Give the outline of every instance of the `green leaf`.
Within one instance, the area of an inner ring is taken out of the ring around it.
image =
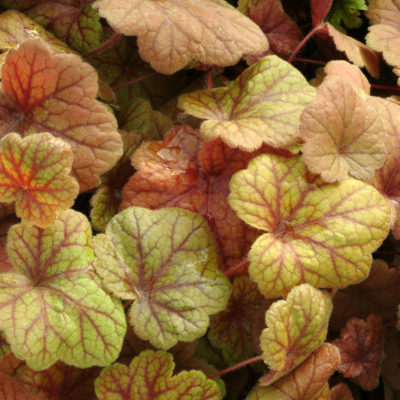
[[[176,208],[166,208],[154,211],[138,207],[131,207],[118,214],[110,221],[105,234],[97,235],[94,240],[94,248],[97,256],[95,267],[107,288],[118,297],[134,301],[130,311],[130,322],[138,336],[159,348],[168,349],[180,340],[191,341],[201,336],[206,332],[209,322],[208,314],[214,314],[225,309],[230,293],[230,286],[228,280],[217,268],[217,255],[214,241],[206,220],[197,214]]]
[[[8,256],[16,271],[0,274],[0,329],[4,330],[13,352],[19,359],[24,359],[31,368],[39,370],[44,369],[61,359],[67,364],[83,368],[95,365],[104,366],[114,361],[119,354],[126,329],[126,321],[120,301],[111,297],[102,290],[93,274],[90,264],[93,260],[93,252],[91,248],[91,229],[88,220],[81,214],[72,210],[67,210],[62,213],[52,226],[42,229],[22,224],[11,226],[8,235]]]
[[[345,32],[343,24],[348,28],[359,28],[362,24],[362,20],[360,16],[359,10],[367,10],[368,8],[364,0],[339,0],[335,2],[331,16],[328,21],[334,26],[341,32]]]
[[[388,234],[390,219],[390,206],[387,200],[370,185],[352,178],[348,178],[337,184],[327,184],[308,172],[300,156],[289,159],[272,155],[260,155],[251,161],[247,169],[240,171],[233,176],[230,186],[231,192],[228,199],[230,205],[244,221],[254,227],[267,232],[254,242],[249,253],[249,272],[251,279],[257,283],[260,291],[267,297],[272,298],[287,294],[293,287],[301,283],[308,283],[318,288],[342,288],[365,279],[368,275],[372,261],[371,252],[377,249]]]
[[[287,148],[296,143],[299,139],[298,127],[300,115],[304,107],[315,99],[315,90],[298,71],[288,63],[276,56],[267,56],[244,71],[230,86],[197,91],[189,94],[182,95],[179,99],[178,106],[193,116],[207,120],[201,124],[201,134],[207,140],[220,138],[231,147],[249,151],[255,150],[266,144],[275,147],[283,147]]]

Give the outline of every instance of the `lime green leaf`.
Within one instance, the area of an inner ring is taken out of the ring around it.
[[[267,300],[258,292],[257,287],[246,275],[235,279],[232,286],[232,292],[226,309],[220,313],[211,317],[210,328],[208,336],[211,343],[214,347],[222,349],[224,358],[231,362],[236,362],[253,356],[255,351],[253,343],[252,328],[253,316],[267,304]]]
[[[307,284],[303,284],[292,288],[286,300],[281,300],[273,303],[266,313],[266,322],[267,328],[261,333],[260,344],[263,354],[264,360],[269,366],[274,371],[261,379],[261,384],[269,384],[293,369],[306,359],[310,354],[324,342],[327,332],[329,319],[332,309],[332,303],[329,295],[318,290]]]
[[[16,214],[25,222],[44,227],[51,225],[54,221],[59,211],[64,210],[72,206],[79,191],[79,186],[76,180],[69,175],[72,165],[73,157],[70,145],[48,133],[41,133],[29,136],[23,139],[18,134],[10,133],[1,141],[0,154],[0,201],[11,203],[16,200]]]
[[[164,351],[157,351],[145,350],[132,360],[129,366],[117,363],[103,370],[100,376],[95,383],[95,390],[99,400],[125,400],[129,399],[136,400],[187,400],[191,399],[200,400],[220,400],[220,390],[216,382],[207,378],[202,372],[193,370],[188,372],[184,371],[174,376],[172,376],[175,365],[171,354]]]
[[[201,135],[208,140],[220,138],[231,147],[251,151],[258,149],[264,143],[274,147],[289,147],[297,142],[299,138],[298,127],[300,115],[304,107],[315,99],[315,89],[309,85],[301,73],[289,64],[276,56],[267,56],[247,69],[228,87],[203,90],[181,96],[177,105],[193,116],[207,120],[201,124]]]
[[[91,247],[91,227],[85,216],[73,210],[63,211],[53,225],[45,229],[19,224],[10,228],[8,236],[8,256],[16,271],[0,274],[0,329],[4,330],[13,352],[18,358],[25,360],[32,369],[45,369],[61,358],[66,364],[84,368],[94,365],[104,366],[115,360],[119,353],[126,328],[125,316],[120,301],[112,298],[102,290],[94,276],[90,265],[93,260],[93,253]]]
[[[306,171],[305,165],[300,157],[294,157],[290,159],[272,155],[260,155],[251,161],[247,169],[240,171],[233,176],[230,187],[231,193],[228,199],[230,205],[247,224],[267,232],[254,242],[249,253],[250,264],[249,269],[250,276],[258,285],[261,292],[267,297],[276,297],[287,294],[291,288],[301,283],[309,283],[315,287],[342,288],[365,279],[368,275],[372,259],[371,252],[377,249],[388,234],[390,219],[390,207],[387,201],[378,191],[368,184],[354,179],[348,178],[337,184],[326,184]]]
[[[205,334],[209,321],[208,314],[214,314],[225,309],[230,294],[229,281],[217,268],[217,255],[214,241],[206,220],[197,214],[176,208],[166,208],[154,211],[138,207],[130,207],[115,216],[106,228],[106,234],[98,234],[94,240],[94,246],[97,257],[95,267],[107,288],[118,297],[134,301],[130,311],[130,321],[136,333],[141,339],[148,340],[158,348],[167,349],[176,344],[178,340],[191,341]]]
[[[368,8],[364,0],[339,0],[335,1],[331,17],[329,18],[329,22],[337,29],[343,32],[346,32],[343,28],[343,24],[348,28],[357,28],[361,26],[362,22],[360,15],[359,10],[367,10]]]

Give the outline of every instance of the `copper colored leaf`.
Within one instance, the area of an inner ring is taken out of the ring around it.
[[[355,318],[349,320],[341,332],[341,338],[335,340],[331,343],[339,348],[341,357],[341,361],[337,370],[348,378],[353,378],[352,380],[359,385],[365,390],[372,390],[376,388],[379,382],[379,377],[380,367],[384,356],[383,349],[382,323],[379,317],[371,314],[366,321]]]
[[[340,32],[331,24],[327,23],[326,25],[328,29],[329,34],[332,38],[337,49],[340,51],[344,52],[349,60],[360,68],[365,67],[372,76],[376,78],[379,76],[379,55],[369,47],[355,39]]]
[[[295,49],[300,41],[302,35],[301,31],[296,24],[285,12],[282,6],[281,0],[240,0],[238,6],[239,10],[245,14],[259,26],[267,37],[270,47],[268,54],[276,54],[282,57],[287,58]],[[246,56],[247,60],[252,62],[256,61],[266,55],[266,53],[256,56]]]
[[[348,386],[344,383],[339,383],[332,388],[330,392],[330,399],[333,400],[354,400],[354,399],[350,390]]]
[[[261,147],[263,143],[275,147],[283,147],[287,148],[298,141],[299,136],[298,127],[300,115],[304,107],[315,99],[315,89],[309,85],[299,71],[283,60],[276,56],[267,56],[247,69],[228,87],[203,90],[181,96],[178,105],[188,113],[195,116],[207,120],[201,124],[201,134],[206,140],[220,138],[232,148],[238,147],[246,151],[252,151]]]
[[[382,52],[385,60],[391,65],[399,67],[400,63],[399,47],[400,47],[400,0],[370,0],[367,15],[372,25],[369,28],[369,32],[366,39],[368,45],[375,50]]]
[[[328,379],[336,369],[340,361],[340,357],[338,349],[329,343],[325,343],[316,351],[307,358],[302,364],[289,374],[267,387],[256,385],[245,400],[314,400],[320,399],[319,395],[325,391]]]
[[[66,210],[61,213],[53,225],[44,229],[22,224],[12,226],[8,234],[7,251],[15,271],[0,274],[0,328],[4,330],[13,352],[18,358],[25,360],[30,367],[38,370],[47,368],[61,358],[65,363],[83,368],[95,365],[104,366],[115,360],[119,353],[126,328],[125,316],[120,301],[112,298],[102,290],[94,276],[91,267],[93,256],[91,248],[91,228],[87,219],[81,214],[72,210]]]
[[[231,362],[239,361],[251,357],[255,351],[252,341],[252,323],[254,315],[265,307],[267,302],[265,298],[258,292],[257,287],[246,275],[235,279],[232,286],[232,292],[227,306],[225,310],[211,317],[210,326],[208,337],[212,345],[217,348],[222,349],[224,358]]]
[[[340,181],[346,178],[349,174],[359,179],[366,179],[371,177],[376,169],[380,168],[384,163],[386,152],[384,140],[382,133],[382,121],[378,112],[367,103],[358,92],[354,89],[349,81],[339,76],[335,76],[324,81],[318,88],[317,100],[305,108],[302,114],[299,128],[302,138],[305,142],[303,149],[303,159],[308,169],[312,172],[321,174],[322,179],[328,182]]]
[[[80,57],[72,54],[62,54],[52,55],[48,46],[42,40],[27,40],[16,49],[9,51],[2,72],[2,82],[3,88],[0,92],[0,137],[10,132],[16,132],[24,136],[40,132],[47,132],[68,142],[71,146],[74,156],[73,171],[79,182],[82,190],[86,190],[97,185],[99,181],[97,175],[111,168],[122,153],[122,143],[114,116],[101,104],[95,100],[98,87],[96,72],[91,66],[81,61]]]
[[[327,15],[332,5],[332,0],[310,0],[311,9],[311,13],[313,25],[315,27],[321,24]]]
[[[138,207],[131,207],[114,216],[106,228],[106,233],[97,235],[93,241],[97,257],[95,264],[96,270],[103,279],[103,284],[117,296],[123,299],[134,300],[130,312],[130,322],[138,336],[159,348],[168,349],[180,340],[192,341],[204,334],[209,324],[209,315],[225,309],[230,293],[229,280],[217,269],[217,255],[214,242],[206,221],[199,215],[177,208],[165,208],[154,211]]]
[[[223,66],[236,64],[243,54],[260,53],[268,49],[268,42],[259,27],[232,7],[222,0],[165,0],[161,2],[152,0],[99,0],[94,3],[94,7],[98,9],[101,16],[105,18],[115,30],[126,35],[138,35],[138,44],[141,57],[152,64],[153,68],[162,73],[171,74],[182,68],[193,58],[207,64],[214,64]]]
[[[230,185],[231,193],[228,200],[231,206],[245,222],[266,232],[254,242],[249,253],[249,272],[251,279],[257,283],[260,291],[267,297],[277,297],[288,293],[291,288],[301,283],[309,283],[315,287],[343,288],[365,279],[368,275],[372,259],[371,252],[378,248],[387,235],[390,222],[390,207],[385,198],[369,184],[350,178],[335,184],[326,184],[307,172],[301,157],[286,159],[278,156],[265,154],[257,157],[250,162],[248,168],[237,173],[233,177]]]
[[[79,191],[79,186],[75,179],[68,175],[71,170],[73,159],[71,148],[69,144],[46,133],[41,133],[29,136],[23,139],[17,134],[11,133],[2,138],[0,150],[0,201],[9,202],[16,201],[16,214],[26,223],[34,224],[41,227],[52,225],[59,211],[64,210],[72,206]]]
[[[100,376],[95,383],[95,389],[99,400],[124,400],[128,399],[137,400],[184,400],[188,399],[205,400],[220,400],[220,390],[216,382],[207,378],[202,372],[193,370],[189,372],[185,371],[173,376],[174,364],[172,355],[164,351],[156,351],[146,350],[132,360],[129,366],[117,363],[103,370]]]
[[[273,372],[261,378],[260,383],[264,385],[268,385],[295,368],[302,362],[317,348],[324,342],[327,332],[329,319],[332,308],[332,303],[329,295],[318,290],[307,284],[294,287],[290,292],[286,300],[277,301],[267,310],[265,318],[267,327],[262,333],[260,339],[260,345],[263,351],[263,358]]]

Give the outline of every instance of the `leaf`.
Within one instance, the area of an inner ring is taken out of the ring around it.
[[[333,299],[334,307],[330,322],[330,327],[335,331],[339,331],[345,325],[346,321],[353,317],[362,318],[366,319],[370,314],[375,314],[381,317],[385,321],[393,320],[396,316],[397,306],[400,302],[400,270],[395,268],[388,268],[387,264],[382,260],[374,260],[372,264],[370,273],[367,279],[357,285],[350,286],[337,292]]]
[[[293,66],[276,56],[267,56],[247,69],[228,87],[203,90],[181,96],[177,105],[187,113],[206,120],[201,126],[201,134],[207,140],[220,138],[232,148],[238,147],[242,150],[253,151],[261,147],[263,143],[271,146],[288,148],[299,140],[298,127],[300,115],[304,107],[315,99],[315,89],[309,85],[303,76]]]
[[[172,400],[194,399],[199,400],[220,400],[220,391],[216,382],[206,378],[202,372],[193,370],[189,372],[184,371],[172,377],[175,364],[174,364],[172,355],[164,351],[156,351],[146,350],[132,360],[129,367],[118,363],[104,369],[95,383],[95,390],[99,400],[123,400],[127,399],[138,400],[161,400],[165,399]]]
[[[384,358],[382,366],[381,375],[384,380],[388,384],[395,390],[400,390],[400,334],[398,330],[394,327],[392,328],[386,329],[385,340],[385,347],[384,349],[386,357]]]
[[[375,389],[379,383],[379,377],[380,367],[384,357],[383,344],[382,323],[379,317],[371,314],[366,321],[355,318],[349,320],[341,332],[341,338],[331,342],[340,349],[341,361],[337,370],[347,378],[350,378],[363,389],[369,391]]]
[[[15,272],[0,274],[0,327],[4,332],[14,354],[19,358],[26,361],[29,367],[38,370],[47,368],[61,358],[66,364],[84,368],[94,365],[104,366],[115,360],[119,353],[126,328],[125,316],[119,300],[113,299],[101,289],[93,275],[90,264],[94,258],[91,248],[91,229],[88,220],[81,214],[72,210],[66,210],[61,213],[53,225],[44,229],[22,224],[15,225],[9,229],[7,251]]]
[[[53,224],[59,212],[72,206],[79,191],[79,186],[75,179],[69,176],[72,167],[73,157],[70,145],[60,139],[54,138],[50,133],[41,133],[29,136],[23,139],[17,134],[11,133],[2,138],[0,150],[0,201],[11,203],[16,200],[16,214],[26,223],[34,224],[41,227],[45,227]]]
[[[230,363],[232,363],[249,358],[254,355],[255,351],[252,338],[252,324],[254,315],[265,307],[266,303],[266,299],[258,292],[257,287],[247,276],[242,276],[237,278],[233,281],[231,297],[225,310],[211,317],[209,333],[208,338],[213,346],[222,350],[224,358]]]
[[[275,301],[267,311],[265,317],[267,328],[262,331],[260,342],[264,360],[273,371],[261,378],[260,383],[264,385],[269,385],[298,366],[316,349],[324,342],[327,332],[329,319],[332,308],[332,303],[329,295],[318,290],[307,284],[303,284],[293,288],[288,295],[287,300]]]
[[[311,12],[312,22],[314,27],[316,27],[322,23],[330,10],[332,5],[332,0],[310,0]]]
[[[270,47],[269,51],[262,54],[256,55],[246,55],[246,61],[255,62],[267,54],[276,54],[286,59],[295,49],[301,40],[302,33],[295,22],[285,13],[280,0],[239,0],[238,7],[239,11],[246,15],[259,26],[267,37]]]
[[[236,64],[243,54],[260,53],[268,49],[268,42],[259,27],[224,1],[220,0],[187,0],[183,2],[179,0],[166,0],[162,2],[155,2],[151,0],[133,0],[129,2],[121,2],[117,0],[98,0],[93,5],[115,30],[125,35],[138,35],[138,43],[140,55],[145,61],[150,62],[154,69],[165,74],[171,74],[184,67],[193,57],[204,63],[224,66]]]
[[[15,217],[16,216],[12,214],[10,215],[0,217],[0,273],[7,272],[13,269],[11,264],[8,259],[8,255],[6,250],[7,234],[8,231],[11,226],[19,222],[19,219]],[[1,339],[1,332],[0,337]]]
[[[400,43],[400,0],[388,0],[384,1],[370,0],[368,10],[366,14],[370,20],[372,26],[369,27],[369,32],[366,38],[367,44],[374,50],[382,52],[384,58],[388,64],[399,67],[400,65],[400,58],[398,50]]]
[[[359,28],[362,24],[362,20],[360,16],[359,10],[367,10],[368,8],[364,0],[340,0],[335,2],[331,17],[329,18],[329,22],[337,29],[342,32],[346,32],[343,28],[344,25],[348,28]]]
[[[130,312],[130,322],[138,336],[159,348],[168,349],[181,340],[190,342],[205,334],[209,323],[209,314],[213,314],[225,309],[230,293],[229,281],[217,268],[217,255],[214,242],[206,221],[200,216],[182,209],[166,208],[154,211],[138,207],[131,207],[114,216],[106,228],[106,233],[97,235],[94,240],[94,247],[97,257],[95,264],[96,271],[103,279],[103,284],[115,295],[123,299],[134,300]]]
[[[344,383],[338,383],[332,388],[330,392],[331,400],[354,400],[354,399],[350,390],[348,386]]]
[[[99,184],[97,175],[111,168],[122,153],[122,143],[114,116],[101,104],[95,100],[98,87],[96,72],[91,66],[81,61],[80,57],[72,54],[62,54],[52,55],[48,46],[40,40],[27,40],[16,49],[9,51],[2,72],[2,82],[3,88],[0,92],[0,137],[10,132],[16,132],[24,136],[40,132],[47,132],[68,142],[71,146],[74,155],[73,172],[79,181],[82,192]]]
[[[152,119],[152,109],[150,101],[137,97],[132,100],[124,102],[119,101],[120,109],[117,113],[117,116],[119,123],[120,128],[130,132],[130,131],[135,130],[140,132],[147,133],[150,128],[151,123]]]
[[[309,283],[315,287],[332,288],[342,288],[365,279],[368,275],[372,259],[371,252],[378,248],[387,235],[390,221],[390,212],[388,203],[372,186],[349,177],[338,184],[325,184],[306,172],[305,166],[300,157],[288,159],[273,155],[260,155],[250,162],[248,168],[235,174],[231,181],[228,202],[242,220],[256,228],[267,231],[254,242],[248,256],[250,261],[249,272],[251,279],[257,283],[260,291],[268,298],[278,297],[287,293],[295,286],[301,283]]]
[[[26,40],[40,38],[48,43],[54,53],[68,53],[72,51],[61,41],[56,38],[50,33],[25,15],[15,10],[9,10],[0,14],[0,24],[1,28],[0,33],[0,49],[2,52],[0,55],[0,70],[5,60],[8,50],[15,48],[20,44]]]
[[[306,107],[302,113],[299,128],[301,136],[305,143],[303,150],[303,159],[308,169],[313,173],[320,174],[323,180],[328,182],[343,181],[349,174],[359,179],[371,178],[375,170],[383,166],[385,159],[386,151],[382,129],[382,121],[378,112],[368,104],[346,79],[336,76],[324,81],[318,88],[317,100]]]
[[[340,51],[344,52],[349,60],[356,65],[361,68],[365,67],[373,77],[378,78],[379,76],[379,63],[380,59],[378,54],[370,48],[357,40],[338,31],[333,25],[327,23],[326,26],[328,30],[329,34],[332,38],[337,49]]]
[[[324,343],[317,351],[313,353],[297,368],[289,374],[267,387],[259,385],[261,384],[256,385],[245,400],[290,400],[294,399],[309,400],[319,399],[318,395],[325,390],[328,379],[336,369],[340,361],[340,357],[338,349],[334,346],[328,343]]]

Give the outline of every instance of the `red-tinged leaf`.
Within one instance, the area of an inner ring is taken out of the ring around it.
[[[91,66],[81,61],[80,57],[72,54],[62,54],[52,55],[47,45],[41,40],[27,40],[16,49],[9,51],[2,72],[2,82],[3,88],[0,92],[0,137],[10,132],[16,132],[24,136],[40,132],[48,132],[70,143],[74,157],[73,172],[79,181],[82,191],[97,186],[99,180],[97,175],[111,168],[122,153],[122,141],[117,129],[116,120],[106,107],[95,100],[98,87],[97,82],[97,74]]]
[[[224,357],[230,364],[253,356],[256,350],[253,345],[252,336],[252,322],[255,314],[267,306],[267,300],[258,292],[256,284],[250,281],[246,275],[235,279],[232,286],[232,292],[226,309],[220,313],[211,317],[208,338],[213,346],[222,350]]]
[[[328,30],[329,34],[332,38],[337,49],[338,50],[344,52],[349,60],[360,68],[365,67],[373,77],[378,78],[379,74],[379,63],[380,59],[378,54],[370,48],[357,40],[338,31],[333,25],[327,23],[326,26]]]
[[[73,157],[70,145],[62,140],[56,138],[47,132],[29,136],[23,139],[17,134],[11,133],[2,138],[0,150],[0,201],[7,202],[16,202],[15,207],[17,216],[21,218],[24,223],[34,224],[41,227],[52,225],[59,212],[72,206],[79,191],[79,186],[76,180],[69,175],[72,167]]]
[[[348,386],[344,383],[340,383],[336,385],[330,390],[330,400],[354,400],[353,396]]]
[[[95,389],[99,400],[124,400],[128,399],[153,400],[184,400],[188,399],[205,400],[220,400],[220,390],[217,384],[212,380],[207,379],[205,375],[200,371],[180,372],[179,374],[172,376],[175,364],[174,364],[172,355],[164,351],[159,351],[155,352],[146,350],[132,360],[129,367],[122,364],[117,363],[103,370],[100,376],[95,383]]]
[[[384,138],[382,134],[382,121],[377,110],[370,106],[364,98],[354,89],[349,81],[338,75],[325,80],[319,87],[316,101],[307,106],[301,116],[299,129],[302,138],[305,142],[303,149],[303,159],[308,169],[313,173],[320,174],[323,180],[329,182],[341,181],[350,175],[364,180],[373,176],[375,170],[383,166],[386,153]]]
[[[0,274],[0,329],[3,329],[14,354],[19,358],[25,360],[30,367],[37,370],[44,369],[61,359],[68,364],[84,368],[95,365],[104,366],[115,360],[119,353],[126,328],[125,316],[120,302],[103,291],[94,276],[91,265],[93,258],[91,246],[91,228],[87,219],[81,214],[72,210],[66,210],[61,213],[53,225],[44,229],[22,224],[12,226],[8,232],[7,249],[14,271]]]
[[[6,250],[7,234],[10,227],[20,221],[12,214],[10,215],[4,216],[0,218],[0,273],[9,271],[13,268],[12,265],[8,259],[8,255]]]
[[[352,378],[353,381],[364,389],[369,391],[375,389],[379,382],[379,373],[384,354],[383,351],[383,344],[382,323],[379,317],[371,314],[366,321],[355,318],[349,320],[341,332],[341,338],[335,340],[331,343],[339,348],[341,359],[338,369],[346,378]]]
[[[80,52],[84,52],[100,45],[102,34],[102,28],[100,22],[100,18],[96,11],[91,6],[91,0],[66,0],[62,1],[50,0],[3,0],[2,3],[8,8],[16,8],[51,32],[57,37],[70,46]]]
[[[260,291],[268,298],[272,298],[287,294],[293,287],[301,283],[308,283],[318,288],[342,288],[365,279],[368,275],[372,261],[371,252],[375,251],[387,236],[390,222],[390,208],[386,199],[369,184],[350,178],[335,184],[327,184],[307,172],[301,157],[285,158],[264,153],[251,160],[247,169],[240,171],[233,176],[230,186],[229,204],[245,222],[266,232],[254,242],[248,256],[250,261],[249,272],[251,279],[257,283]]]
[[[260,336],[260,345],[263,352],[263,358],[272,371],[260,379],[260,384],[269,385],[295,368],[301,363],[316,349],[324,342],[327,332],[329,319],[332,308],[332,303],[329,295],[318,290],[307,284],[294,287],[290,292],[287,299],[274,302],[266,312],[265,319],[267,327]]]
[[[253,63],[268,54],[276,54],[286,59],[294,51],[301,39],[302,33],[295,22],[285,13],[280,0],[240,0],[238,7],[240,11],[246,15],[259,26],[267,37],[270,47],[269,51],[258,55],[246,55],[246,60]]]
[[[255,386],[246,399],[247,400],[312,400],[321,399],[321,393],[326,392],[326,386],[328,379],[339,365],[340,359],[339,350],[334,346],[326,342],[316,351],[307,358],[302,364],[289,374],[283,377],[268,387],[264,387],[259,384]],[[324,395],[322,398],[327,399]]]
[[[155,2],[151,0],[133,0],[129,1],[111,0],[99,0],[94,3],[94,7],[98,9],[101,16],[105,18],[115,30],[126,35],[138,35],[138,44],[141,57],[146,61],[151,63],[154,69],[165,74],[171,74],[184,67],[193,57],[204,63],[224,66],[236,64],[243,54],[260,53],[268,49],[268,42],[259,27],[223,0],[187,0],[183,2],[179,0],[165,0],[161,2]]]
[[[310,0],[311,12],[312,22],[314,27],[318,26],[319,25],[323,22],[329,11],[332,5],[332,0]]]
[[[312,102],[315,98],[315,90],[293,66],[273,54],[262,59],[248,68],[232,83],[227,87],[202,90],[182,95],[179,99],[178,106],[183,109],[186,113],[205,120],[201,126],[201,134],[207,140],[220,138],[231,147],[247,151],[255,151],[265,144],[278,148],[287,148],[299,142],[298,126],[301,113],[306,105]]]
[[[169,349],[179,341],[192,341],[205,334],[209,323],[209,316],[225,309],[230,293],[230,285],[228,279],[217,269],[217,255],[215,245],[207,223],[201,216],[178,208],[166,208],[154,211],[137,207],[131,207],[114,216],[106,228],[106,233],[97,235],[93,241],[97,257],[95,263],[96,270],[103,279],[103,283],[112,293],[120,298],[134,301],[130,310],[130,322],[138,336],[158,348]],[[155,243],[162,243],[163,247],[156,246]]]
[[[400,268],[388,268],[387,264],[381,260],[374,260],[368,278],[357,285],[353,285],[338,291],[333,298],[334,307],[330,322],[330,327],[335,331],[339,331],[345,325],[346,321],[353,317],[362,318],[366,319],[370,314],[375,314],[381,317],[385,321],[393,320],[396,316],[397,306],[400,302]]]
[[[50,45],[52,50],[56,53],[68,53],[72,51],[66,45],[25,15],[15,10],[10,10],[0,14],[0,49],[2,52],[0,55],[0,70],[5,60],[8,50],[15,48],[24,41],[30,39],[40,38],[45,41]]]
[[[369,32],[366,38],[367,44],[373,49],[382,52],[384,58],[388,64],[399,67],[400,65],[400,58],[398,49],[400,45],[400,0],[387,0],[383,1],[375,0],[369,0],[368,10],[366,14],[370,20],[372,26],[369,27]]]

